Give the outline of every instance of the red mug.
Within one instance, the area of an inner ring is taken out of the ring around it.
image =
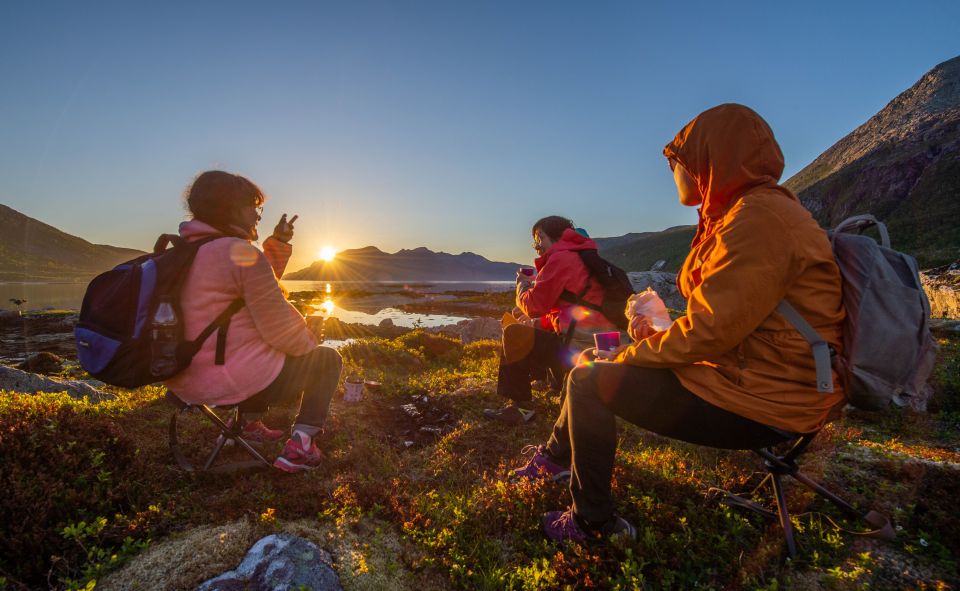
[[[594,336],[595,344],[598,351],[615,351],[620,345],[620,333],[615,331],[611,332],[607,332],[595,333]]]

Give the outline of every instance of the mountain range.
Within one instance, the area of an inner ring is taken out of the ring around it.
[[[94,244],[25,215],[5,205],[0,205],[0,281],[74,281],[89,280],[92,276],[108,269],[119,263],[145,254],[137,250]]]
[[[428,281],[434,280],[475,281],[509,280],[514,279],[519,265],[515,263],[493,262],[475,253],[467,252],[456,255],[443,252],[435,252],[423,247],[401,250],[395,253],[387,253],[373,246],[341,251],[332,262],[318,261],[306,268],[284,275],[284,280],[347,281]]]
[[[785,182],[823,227],[831,228],[847,217],[870,212],[888,226],[893,247],[915,256],[923,268],[947,264],[960,258],[960,144],[960,56],[936,66],[867,121],[830,147],[811,163]],[[662,231],[596,239],[604,256],[628,270],[646,270],[659,259],[667,261],[665,270],[678,270],[688,250],[696,227],[684,226]]]
[[[876,114],[832,146],[783,184],[794,191],[823,227],[830,228],[848,216],[870,212],[888,225],[894,247],[914,255],[923,267],[942,265],[960,259],[960,136],[960,56],[935,67]],[[0,204],[0,281],[61,281],[83,280],[142,253],[136,250],[90,243]],[[512,280],[518,264],[494,262],[471,252],[456,255],[419,248],[389,254],[371,246],[340,252],[333,264],[319,261],[306,268],[286,275],[284,279],[402,281],[456,280],[461,281]],[[602,255],[628,271],[645,271],[660,260],[665,261],[664,270],[679,270],[696,227],[679,225],[660,232],[632,233],[616,237],[596,238]]]

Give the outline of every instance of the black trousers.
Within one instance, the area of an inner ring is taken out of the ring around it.
[[[548,368],[556,376],[560,376],[574,364],[570,358],[573,353],[563,344],[561,336],[554,332],[536,328],[533,334],[532,346],[523,358],[512,363],[507,363],[502,346],[500,353],[497,390],[498,394],[517,403],[530,402],[532,398],[531,379],[542,376]],[[506,342],[504,346],[510,346]]]
[[[337,388],[342,367],[342,358],[335,349],[325,346],[319,346],[303,356],[286,356],[283,368],[277,378],[266,388],[239,404],[240,413],[255,413],[264,412],[272,404],[299,401],[299,412],[294,424],[309,425],[315,427],[322,427],[326,419],[330,402]]]
[[[644,368],[616,363],[597,363],[592,366],[576,367],[568,375],[565,401],[547,444],[547,454],[560,464],[571,466],[570,490],[575,514],[591,523],[603,523],[613,516],[614,510],[611,492],[611,480],[617,441],[616,416],[620,417],[640,427],[668,437],[706,446],[729,449],[754,449],[785,441],[796,435],[769,427],[712,405],[683,387],[671,370]]]

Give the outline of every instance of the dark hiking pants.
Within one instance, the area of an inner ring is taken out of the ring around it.
[[[342,366],[341,356],[336,350],[326,346],[319,346],[303,356],[287,356],[280,374],[268,387],[239,404],[240,413],[263,413],[272,404],[299,401],[299,412],[294,424],[308,425],[319,428],[324,426],[330,402],[337,388]]]
[[[558,463],[571,466],[570,490],[575,514],[590,523],[603,523],[613,516],[614,510],[611,494],[611,479],[617,442],[616,417],[620,417],[642,428],[668,437],[706,446],[730,449],[753,449],[785,441],[790,435],[712,405],[684,388],[671,370],[638,367],[617,363],[597,363],[592,366],[573,368],[567,380],[565,402],[547,444],[547,454]]]
[[[531,349],[519,360],[508,364],[501,346],[497,390],[499,395],[519,403],[530,402],[532,398],[531,379],[541,377],[548,368],[556,376],[562,375],[572,364],[569,359],[568,348],[557,333],[536,328],[534,332]]]

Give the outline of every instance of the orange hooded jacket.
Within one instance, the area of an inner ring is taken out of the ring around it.
[[[784,165],[782,153],[767,123],[757,114],[743,105],[725,104],[705,111],[684,127],[663,153],[681,164],[697,183],[704,197],[697,234],[677,279],[679,290],[688,299],[687,312],[667,329],[630,346],[618,356],[617,361],[647,367],[671,368],[685,388],[712,404],[764,424],[799,433],[814,431],[825,423],[831,410],[844,400],[839,380],[834,375],[834,393],[818,393],[814,359],[808,342],[774,309],[785,297],[836,351],[841,350],[841,280],[827,235],[790,191],[778,184]]]

